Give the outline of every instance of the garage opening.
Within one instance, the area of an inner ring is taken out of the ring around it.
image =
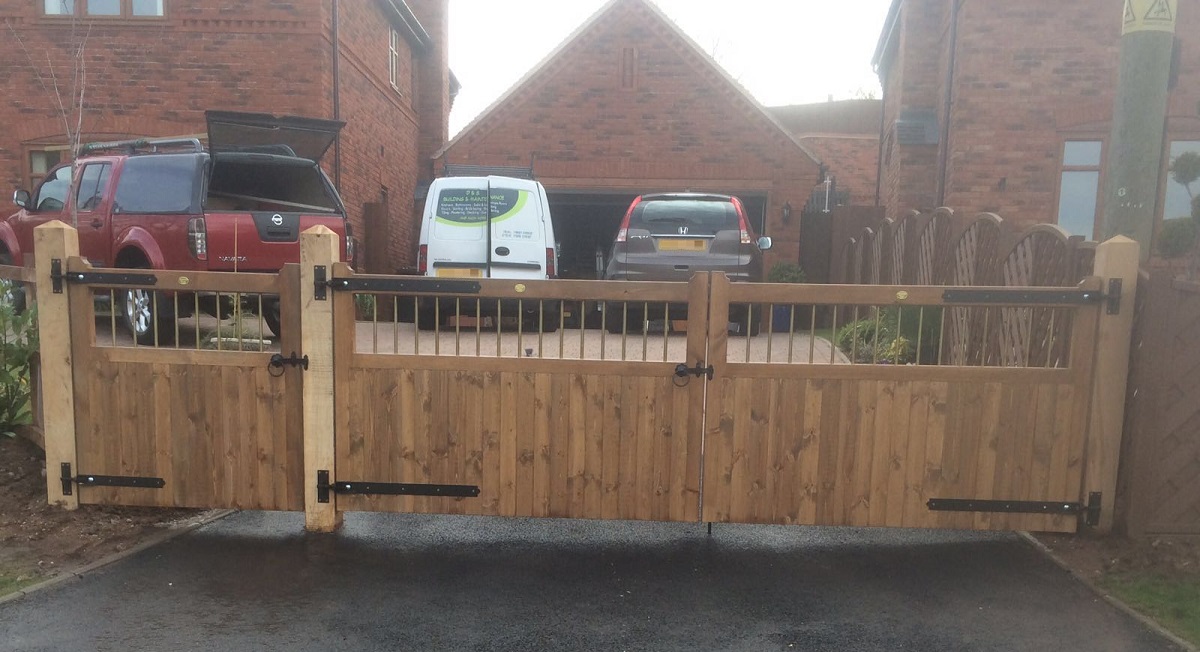
[[[600,279],[621,220],[633,199],[643,193],[557,190],[548,190],[548,198],[559,250],[559,277],[574,279]],[[751,223],[760,235],[770,235],[764,232],[766,193],[718,191],[719,193],[738,196],[745,206]],[[644,192],[659,192],[658,188]]]

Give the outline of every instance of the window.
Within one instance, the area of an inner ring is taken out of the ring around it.
[[[80,211],[93,211],[103,203],[107,189],[111,166],[107,163],[86,164],[80,176],[80,182],[77,192],[76,205]]]
[[[1200,179],[1193,178],[1200,170],[1200,141],[1172,141],[1169,146],[1169,163],[1164,200],[1163,219],[1170,219],[1191,216],[1193,198],[1200,195]],[[1184,161],[1180,164],[1180,157],[1184,157]]]
[[[201,159],[193,155],[165,155],[131,157],[125,162],[115,194],[114,212],[155,214],[172,213],[199,213],[199,188],[202,175]]]
[[[399,55],[400,35],[397,30],[393,29],[390,32],[389,55],[389,79],[390,83],[394,89],[399,90],[398,78],[399,70]]]
[[[1099,141],[1065,141],[1063,152],[1057,220],[1058,225],[1072,235],[1080,235],[1091,239],[1095,232],[1099,192],[1103,143]]]
[[[48,16],[81,16],[101,18],[153,18],[165,16],[165,0],[43,0],[43,13]]]
[[[48,172],[62,161],[62,156],[66,148],[62,149],[34,150],[29,152],[29,175],[27,188],[35,188],[42,180]]]
[[[71,183],[71,166],[64,166],[56,171],[52,177],[48,177],[38,190],[33,204],[36,211],[61,211],[64,207]]]

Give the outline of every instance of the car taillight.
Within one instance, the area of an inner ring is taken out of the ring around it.
[[[425,274],[427,272],[428,262],[428,245],[420,245],[418,255],[418,269],[421,274]]]
[[[555,249],[551,247],[546,247],[546,273],[548,278],[556,278],[555,255]]]
[[[616,242],[627,242],[628,230],[632,214],[634,210],[641,200],[640,196],[635,198],[623,218],[616,236]]]
[[[739,221],[740,239],[740,244],[754,244],[754,240],[752,239],[749,225],[744,208],[740,201],[736,197],[731,199],[735,206]]]
[[[198,260],[204,261],[207,260],[206,224],[203,217],[196,217],[190,219],[188,223],[188,242],[189,248],[193,256]]]

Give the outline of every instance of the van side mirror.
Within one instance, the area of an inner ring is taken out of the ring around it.
[[[31,204],[31,197],[29,192],[22,189],[17,189],[13,195],[13,203],[22,208],[28,209]]]
[[[767,236],[763,236],[757,239],[757,244],[758,248],[763,251],[769,250],[773,246],[772,239]]]

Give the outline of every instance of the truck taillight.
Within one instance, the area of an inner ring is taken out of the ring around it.
[[[188,240],[189,248],[193,256],[198,260],[204,261],[207,260],[207,247],[206,224],[203,217],[196,217],[190,219],[188,223]]]
[[[546,270],[547,278],[556,278],[555,253],[555,249],[551,247],[546,247]]]
[[[427,272],[428,262],[428,245],[420,245],[418,255],[418,269],[421,274],[425,274]]]

